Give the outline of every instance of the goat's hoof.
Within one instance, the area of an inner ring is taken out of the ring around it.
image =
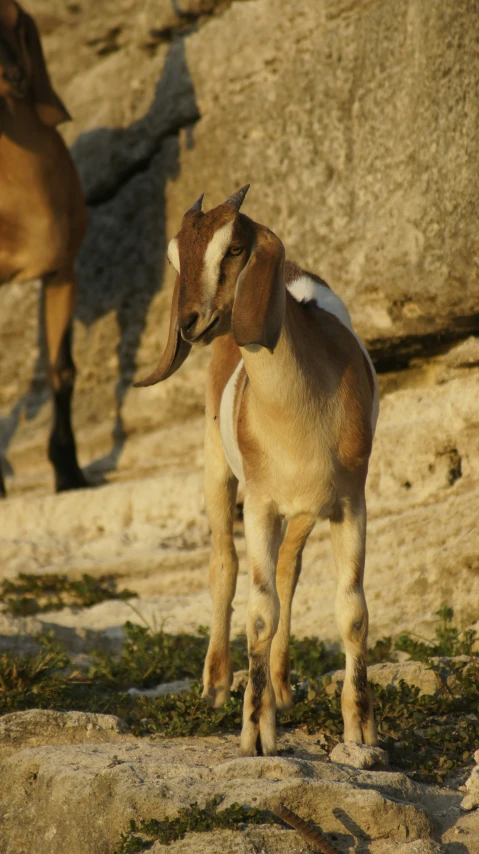
[[[273,685],[276,705],[276,709],[290,709],[293,705],[293,698],[291,688],[283,683],[273,681]]]
[[[275,727],[271,728],[263,727],[262,733],[258,725],[251,725],[244,727],[241,736],[240,751],[240,755],[244,757],[265,756],[277,756],[276,735]]]
[[[90,483],[85,477],[82,471],[79,468],[77,471],[66,474],[62,474],[56,473],[55,480],[55,491],[58,493],[78,489],[89,488],[94,486],[97,484]]]
[[[202,698],[206,701],[207,704],[213,708],[219,708],[230,698],[230,691],[229,686],[220,685],[216,687],[214,686],[205,687],[202,694]]]
[[[375,723],[373,718],[370,718],[362,723],[356,722],[349,726],[345,726],[344,733],[344,742],[352,742],[357,744],[375,747],[378,745],[378,738]]]
[[[252,745],[241,744],[240,751],[240,757],[252,757],[275,756],[277,755],[277,751],[276,744],[264,747],[259,733],[255,741]]]

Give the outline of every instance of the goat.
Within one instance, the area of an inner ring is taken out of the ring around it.
[[[203,673],[204,697],[217,707],[229,697],[232,672],[229,650],[230,623],[238,566],[233,537],[233,522],[238,481],[244,482],[244,523],[250,583],[247,623],[249,678],[244,700],[241,753],[246,756],[276,753],[275,709],[289,707],[292,702],[288,649],[292,599],[300,574],[303,548],[318,516],[329,518],[338,580],[336,617],[346,651],[346,671],[342,696],[344,739],[367,744],[377,743],[371,695],[367,680],[368,613],[363,588],[366,527],[365,481],[378,412],[378,396],[374,369],[366,350],[353,331],[346,306],[320,278],[285,260],[284,245],[273,232],[239,212],[248,184],[219,206],[203,214],[201,197],[184,216],[179,233],[169,243],[168,256],[177,272],[166,349],[155,371],[138,385],[147,386],[167,378],[183,364],[193,344],[213,344],[206,392],[205,496],[212,535],[210,574],[213,609],[211,636]]]
[[[71,404],[75,372],[71,351],[72,325],[76,294],[74,260],[87,229],[86,207],[78,176],[67,148],[55,126],[71,117],[51,86],[44,59],[40,40],[34,20],[14,0],[0,0],[0,283],[42,279],[41,315],[45,333],[48,375],[53,401],[53,421],[47,453],[54,468],[56,491],[87,486],[78,464],[71,420]],[[0,471],[0,494],[6,494]]]

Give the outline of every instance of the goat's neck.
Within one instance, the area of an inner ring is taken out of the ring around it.
[[[259,405],[260,410],[273,418],[281,418],[284,411],[290,419],[293,408],[299,410],[308,405],[313,389],[316,401],[323,388],[325,397],[330,397],[332,383],[328,371],[328,363],[327,344],[316,338],[314,342],[314,351],[310,352],[311,347],[306,338],[304,310],[287,291],[284,323],[278,343],[273,353],[262,347],[254,345],[240,348],[254,399]],[[313,378],[311,370],[313,358],[314,362]]]

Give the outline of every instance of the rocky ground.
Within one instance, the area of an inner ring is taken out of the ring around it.
[[[38,284],[4,286],[0,291],[0,437],[9,498],[0,509],[1,577],[14,579],[19,573],[118,574],[120,584],[139,593],[139,600],[102,603],[80,613],[70,609],[22,618],[0,614],[0,647],[23,652],[34,649],[33,637],[45,627],[53,629],[72,655],[87,653],[95,646],[118,649],[126,619],[173,631],[192,631],[211,622],[208,576],[209,535],[202,494],[203,389],[208,352],[194,352],[173,379],[145,391],[130,386],[156,364],[167,329],[172,274],[165,267],[165,243],[177,231],[183,211],[205,190],[207,208],[221,201],[240,185],[252,181],[244,212],[272,227],[283,238],[289,256],[322,274],[348,303],[356,327],[370,348],[380,376],[381,410],[368,484],[369,528],[366,579],[371,641],[406,631],[432,637],[439,607],[451,606],[459,628],[479,627],[479,345],[477,257],[477,61],[475,3],[415,0],[391,4],[305,0],[285,7],[279,0],[157,2],[71,3],[31,0],[27,7],[38,19],[54,82],[75,118],[63,131],[76,160],[89,205],[90,228],[79,259],[75,355],[78,370],[74,415],[80,460],[95,489],[55,496],[45,450],[50,414],[37,322]],[[113,719],[25,714],[4,720],[1,735],[0,854],[111,853],[131,818],[174,815],[179,808],[214,797],[271,808],[281,800],[323,828],[341,852],[420,854],[479,852],[479,813],[459,810],[468,769],[440,788],[421,786],[397,771],[357,769],[330,760],[314,739],[298,731],[281,734],[279,759],[238,760],[237,735],[163,741],[135,738]],[[309,539],[293,612],[293,633],[338,641],[334,617],[335,578],[327,524],[322,522]],[[173,851],[289,852],[313,850],[294,830],[259,825],[239,834],[229,831],[190,835],[172,845]],[[244,631],[247,585],[241,519],[235,529],[240,569],[232,632]]]
[[[332,762],[315,739],[297,731],[281,738],[282,754],[276,758],[239,759],[237,755],[237,738],[229,736],[161,741],[131,738],[116,717],[35,712],[6,716],[1,723],[1,777],[9,782],[1,807],[10,835],[0,849],[7,854],[30,851],[40,854],[62,854],[66,851],[109,852],[119,841],[118,828],[126,830],[131,819],[172,816],[195,801],[202,805],[216,795],[222,795],[222,810],[235,802],[273,811],[282,803],[322,828],[336,851],[381,854],[438,854],[442,851],[475,853],[479,850],[477,814],[460,812],[461,795],[453,787],[428,787],[412,782],[403,774],[375,767],[371,756],[360,771],[349,763],[350,757],[339,754]],[[233,854],[276,851],[285,854],[317,850],[295,830],[285,827],[253,826],[241,832],[220,829],[211,833],[191,833],[170,847],[177,854],[195,851]],[[158,854],[164,847],[157,842],[150,850]],[[443,844],[432,841],[442,834]],[[22,822],[15,823],[13,816],[22,816]]]

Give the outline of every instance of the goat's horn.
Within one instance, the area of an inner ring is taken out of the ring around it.
[[[163,354],[155,370],[148,376],[144,380],[134,383],[134,387],[143,387],[153,385],[166,379],[179,369],[188,356],[192,345],[188,343],[181,337],[178,322],[179,278],[177,275],[174,289],[171,309],[169,331],[167,343]]]
[[[239,210],[244,200],[246,194],[251,184],[246,184],[226,200],[225,204],[231,204]]]
[[[197,212],[202,210],[202,202],[204,197],[204,193],[203,192],[200,196],[186,213],[188,214],[191,213]]]

